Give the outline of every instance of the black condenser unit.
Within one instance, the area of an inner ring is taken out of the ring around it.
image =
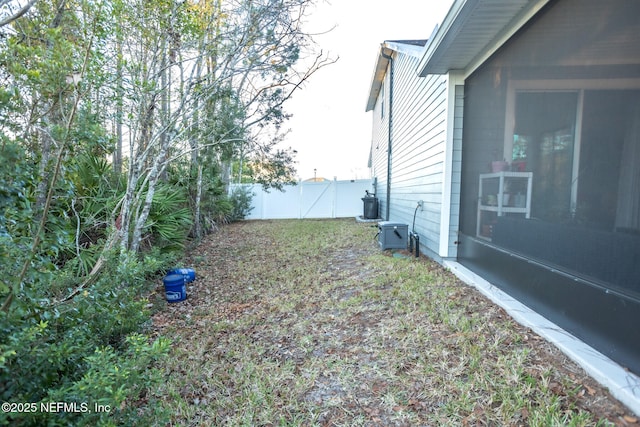
[[[378,223],[379,234],[378,232],[378,242],[382,250],[391,249],[406,249],[408,244],[408,225],[400,223],[388,221],[382,221]]]

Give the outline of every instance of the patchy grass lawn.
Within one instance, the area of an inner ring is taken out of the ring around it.
[[[292,426],[330,426],[551,425],[626,425],[638,422],[625,408],[554,347],[507,316],[504,311],[427,258],[396,258],[379,250],[374,239],[376,228],[350,220],[295,220],[243,222],[224,227],[194,250],[185,264],[196,268],[197,280],[188,287],[188,300],[174,304],[164,304],[162,290],[158,290],[154,329],[173,340],[165,388],[157,391],[173,414],[173,425]]]

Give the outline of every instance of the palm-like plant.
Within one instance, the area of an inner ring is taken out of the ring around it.
[[[192,223],[192,215],[188,203],[188,198],[185,190],[178,186],[173,186],[167,183],[160,183],[156,188],[153,199],[153,202],[146,225],[147,229],[147,239],[152,239],[154,247],[159,247],[164,250],[173,250],[183,248]]]

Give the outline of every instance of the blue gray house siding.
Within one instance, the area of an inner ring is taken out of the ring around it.
[[[376,185],[375,192],[378,199],[378,203],[379,217],[385,219],[385,214],[387,207],[387,182],[388,178],[387,161],[388,139],[389,132],[388,103],[388,99],[384,96],[388,91],[388,79],[385,78],[382,84],[382,88],[379,96],[376,101],[372,116],[372,133],[371,156],[372,161],[371,168],[373,173],[372,176],[375,180]]]
[[[372,174],[377,183],[377,195],[380,201],[380,216],[385,219],[406,224],[419,235],[422,250],[436,259],[455,257],[458,225],[458,208],[459,204],[462,114],[462,88],[446,75],[432,75],[422,78],[417,75],[418,57],[401,52],[395,51],[393,55],[393,105],[390,106],[391,81],[391,64],[389,64],[373,110],[372,145]],[[391,168],[389,217],[386,219],[388,170],[388,155],[391,155]],[[391,126],[391,154],[388,148],[388,138]],[[416,210],[419,201],[423,201],[423,207]]]

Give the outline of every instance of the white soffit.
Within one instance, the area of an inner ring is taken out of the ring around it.
[[[394,55],[394,52],[405,54],[419,59],[422,55],[425,41],[415,40],[406,40],[402,41],[386,41],[381,44],[378,53],[367,100],[366,112],[374,109],[377,98],[381,89],[382,85],[387,69],[389,61],[388,56]]]
[[[384,55],[390,56],[393,51],[382,44],[378,53],[374,70],[371,82],[370,90],[368,95],[366,107],[366,112],[373,110],[375,106],[377,98],[380,92],[389,61]]]
[[[451,70],[467,70],[470,65],[476,62],[476,58],[488,56],[540,9],[549,0],[455,0],[442,24],[426,46],[418,67],[418,74],[422,77],[432,74],[444,74]]]

